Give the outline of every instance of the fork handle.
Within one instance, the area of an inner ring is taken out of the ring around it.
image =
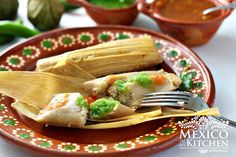
[[[226,124],[235,128],[236,128],[236,122],[226,118],[222,116],[213,116],[213,117],[222,122],[222,121],[227,122],[224,124]]]

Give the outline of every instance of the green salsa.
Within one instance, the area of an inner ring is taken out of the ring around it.
[[[126,84],[126,81],[122,80],[116,80],[114,83],[114,85],[118,90],[120,93],[124,93],[123,94],[128,92],[128,88]]]
[[[115,9],[126,8],[130,6],[135,3],[136,0],[89,0],[90,3],[97,6],[107,9]]]
[[[88,104],[84,98],[83,96],[79,96],[76,101],[76,105],[89,109],[89,105]]]
[[[119,102],[111,98],[102,98],[97,100],[91,104],[90,113],[90,117],[96,119],[100,119],[104,117],[108,113],[114,110],[115,107],[118,102],[119,104]]]
[[[145,87],[146,88],[151,88],[153,84],[153,82],[151,76],[149,74],[141,73],[131,78],[130,81],[135,82],[141,86]]]

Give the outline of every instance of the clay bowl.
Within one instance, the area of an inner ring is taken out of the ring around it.
[[[146,0],[140,0],[138,6],[139,11],[154,19],[157,23],[162,32],[166,33],[185,44],[189,46],[198,46],[202,45],[206,43],[212,38],[219,28],[224,19],[231,14],[232,10],[229,10],[221,11],[221,15],[216,18],[209,20],[201,22],[194,22],[188,21],[185,22],[167,18],[159,14],[158,11],[155,6],[155,0],[153,3],[149,4],[144,1]],[[233,1],[231,0],[209,0],[211,1],[217,6],[222,5],[226,5]]]
[[[94,5],[88,2],[88,0],[68,0],[68,2],[74,5],[83,6],[86,10],[90,17],[98,24],[104,24],[123,25],[130,25],[133,23],[137,16],[139,12],[137,9],[137,2],[127,8],[117,9],[105,9]]]

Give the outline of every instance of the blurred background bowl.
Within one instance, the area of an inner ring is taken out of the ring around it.
[[[212,38],[219,28],[221,24],[224,20],[232,11],[233,10],[222,10],[220,15],[216,18],[204,21],[195,22],[187,21],[181,21],[164,17],[156,10],[154,8],[155,2],[159,0],[157,0],[151,3],[146,3],[146,1],[144,0],[139,0],[138,8],[140,12],[141,12],[154,19],[157,23],[162,32],[166,33],[185,44],[189,46],[198,46],[202,45],[206,43]],[[234,0],[210,0],[211,2],[217,6],[220,5],[226,5],[232,2]]]
[[[131,25],[135,20],[139,12],[137,9],[137,2],[136,2],[132,5],[126,8],[116,9],[106,9],[92,4],[87,1],[89,0],[68,0],[68,2],[74,5],[78,5],[84,7],[86,10],[89,16],[98,24],[104,24],[123,25]]]

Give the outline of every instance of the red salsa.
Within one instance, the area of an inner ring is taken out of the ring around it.
[[[155,7],[162,16],[167,18],[174,19],[180,21],[184,21],[189,22],[187,21],[199,22],[213,19],[219,16],[220,16],[221,12],[219,11],[213,12],[206,15],[203,15],[202,12],[203,11],[206,9],[213,7],[215,7],[215,4],[208,0],[159,0],[155,1]]]

